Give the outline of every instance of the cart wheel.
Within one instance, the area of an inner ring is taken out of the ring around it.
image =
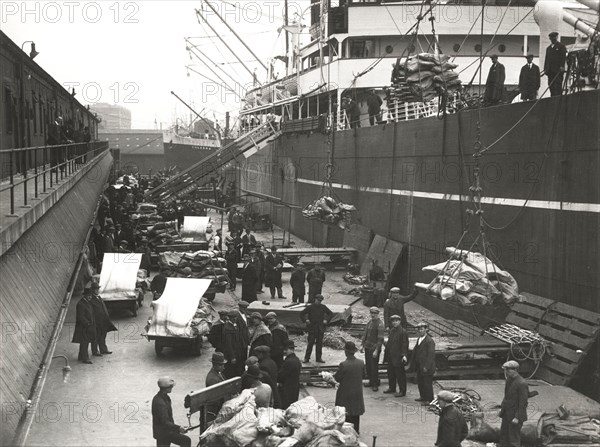
[[[202,343],[202,336],[197,336],[192,343],[191,351],[194,356],[199,356],[201,355]]]

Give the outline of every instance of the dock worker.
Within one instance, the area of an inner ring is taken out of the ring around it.
[[[484,95],[484,105],[495,105],[501,102],[503,98],[505,77],[505,69],[504,65],[498,62],[498,56],[493,54],[490,58],[492,61],[492,65],[489,70],[486,82],[486,87]]]
[[[562,94],[562,90],[567,52],[566,47],[558,39],[558,32],[552,32],[548,35],[552,43],[546,48],[546,52],[544,64],[544,71],[547,77],[551,96],[559,96]]]
[[[275,288],[277,291],[277,295],[279,299],[285,299],[282,290],[282,280],[283,258],[277,251],[277,246],[272,246],[270,253],[267,254],[265,258],[265,286],[269,287],[271,295],[271,299],[275,299]]]
[[[153,300],[160,298],[164,291],[167,282],[169,269],[168,266],[163,265],[160,267],[159,274],[155,275],[150,284],[150,289],[153,293]]]
[[[272,378],[271,374],[265,366],[259,363],[258,357],[254,356],[249,356],[245,363],[246,367],[246,372],[242,376],[241,390],[253,388],[253,379],[246,374],[246,373],[251,365],[255,365],[259,368],[262,373],[261,381],[267,384],[271,387],[273,399],[273,408],[281,408],[281,401],[277,384],[277,381]]]
[[[466,437],[468,433],[468,428],[461,410],[456,407],[453,402],[456,397],[453,393],[447,390],[441,390],[437,396],[438,404],[441,409],[439,417],[437,439],[435,443],[435,447],[460,447],[462,442]]]
[[[381,119],[381,108],[383,101],[380,96],[376,94],[374,89],[370,89],[367,98],[367,102],[369,118],[370,125],[373,126],[378,123]]]
[[[416,372],[418,389],[420,397],[414,400],[425,404],[430,403],[433,399],[433,378],[436,369],[435,362],[435,343],[432,337],[427,332],[428,324],[422,321],[417,323],[418,337],[416,344],[412,352],[412,365]]]
[[[222,231],[220,228],[216,230],[216,234],[213,240],[213,250],[221,252],[222,250]]]
[[[308,340],[307,347],[303,362],[309,363],[313,347],[316,345],[316,361],[319,363],[325,363],[322,357],[322,345],[325,330],[334,313],[326,306],[322,302],[324,298],[320,293],[314,296],[315,302],[310,304],[301,311],[300,318],[306,325],[308,333]]]
[[[352,423],[357,433],[360,433],[360,417],[365,411],[362,382],[365,365],[363,361],[354,357],[357,350],[355,343],[350,341],[345,343],[344,350],[346,356],[346,360],[340,363],[337,371],[334,376],[335,380],[340,384],[336,394],[335,405],[345,407],[346,411],[346,422]]]
[[[226,362],[224,371],[224,375],[227,379],[242,375],[244,368],[244,363],[247,357],[247,348],[242,341],[239,328],[236,324],[237,311],[233,310],[225,317],[225,325],[223,329],[223,339],[222,348]]]
[[[212,367],[207,374],[205,381],[205,386],[209,387],[225,381],[223,374],[225,363],[225,358],[222,352],[214,352],[211,359]],[[209,403],[206,407],[206,422],[208,423],[214,421],[221,408],[224,400],[222,399]]]
[[[96,332],[96,340],[91,343],[91,348],[93,356],[100,356],[112,354],[112,351],[109,351],[106,342],[106,337],[108,332],[117,331],[117,329],[112,322],[105,304],[99,294],[100,287],[97,282],[92,282],[90,288],[91,302],[94,313]]]
[[[246,227],[245,232],[241,238],[242,245],[243,249],[242,255],[249,254],[251,249],[253,249],[256,247],[257,243],[256,237],[251,233],[251,229]]]
[[[398,315],[391,315],[392,328],[390,329],[384,357],[384,361],[387,361],[388,388],[383,392],[386,394],[394,394],[395,397],[404,397],[406,394],[407,384],[405,368],[408,363],[409,345],[408,332],[401,326],[401,317]],[[396,384],[398,387],[398,392],[396,392]]]
[[[171,399],[169,395],[172,391],[176,381],[169,377],[163,377],[158,380],[159,391],[152,400],[151,410],[152,414],[153,436],[156,441],[157,447],[167,447],[173,444],[186,447],[191,447],[191,439],[184,434],[188,431],[187,427],[181,426],[174,423]]]
[[[527,419],[527,409],[529,392],[527,383],[523,377],[518,372],[519,366],[518,362],[512,360],[503,364],[503,366],[506,382],[504,397],[501,403],[501,409],[498,416],[501,418],[500,437],[500,447],[521,447],[521,429],[524,423]]]
[[[281,399],[281,409],[287,409],[290,405],[298,400],[300,387],[300,373],[302,365],[295,353],[295,344],[293,340],[288,340],[284,347],[284,361],[278,373],[279,390]]]
[[[264,322],[262,315],[258,312],[252,312],[249,319],[249,323],[248,327],[250,348],[250,355],[255,355],[255,349],[259,346],[265,346],[272,347],[272,334]]]
[[[243,268],[242,279],[242,300],[251,303],[257,300],[257,287],[259,278],[255,263],[256,263],[256,259],[253,253],[250,258],[245,263]]]
[[[283,361],[284,346],[289,338],[288,330],[278,321],[276,312],[270,312],[265,315],[265,322],[271,332],[272,336],[271,357],[277,366],[277,368],[280,368]]]
[[[533,63],[533,54],[526,55],[527,62],[521,69],[519,80],[519,89],[522,101],[536,100],[540,84],[540,71],[538,66]]]
[[[390,290],[389,297],[384,304],[384,323],[386,328],[391,328],[391,315],[399,315],[401,318],[401,324],[405,329],[407,326],[407,320],[404,308],[405,303],[412,301],[418,294],[418,290],[414,289],[411,295],[405,296],[401,295],[399,287],[392,287]]]
[[[214,321],[207,336],[208,340],[215,349],[215,352],[221,352],[223,344],[223,331],[225,324],[224,320],[228,312],[228,311],[222,309],[217,312],[219,316],[218,320]]]
[[[365,360],[368,383],[364,387],[371,387],[373,391],[377,391],[380,384],[378,366],[384,339],[384,326],[379,316],[380,312],[378,307],[371,307],[369,311],[371,319],[366,325],[362,338],[362,343],[361,352],[365,352]]]
[[[306,292],[305,288],[306,274],[304,270],[304,265],[302,262],[298,262],[292,272],[290,278],[290,285],[292,288],[292,303],[304,303],[304,296]]]
[[[233,292],[236,290],[237,274],[237,266],[239,258],[238,253],[233,244],[227,245],[227,250],[225,254],[225,258],[227,266],[228,276],[230,283],[230,288]]]
[[[79,349],[78,360],[83,363],[92,364],[92,362],[89,357],[89,352],[88,350],[89,344],[95,342],[97,334],[94,310],[91,300],[92,300],[91,290],[86,290],[76,306],[76,320],[72,342],[79,344]]]
[[[273,396],[271,387],[262,381],[263,377],[263,373],[257,364],[253,364],[249,366],[244,374],[251,384],[251,388],[254,388],[255,403],[257,408],[267,408],[273,406]]]
[[[315,295],[322,293],[322,288],[326,278],[325,274],[319,262],[307,273],[306,279],[309,285],[309,290],[308,303],[313,303],[315,300]]]

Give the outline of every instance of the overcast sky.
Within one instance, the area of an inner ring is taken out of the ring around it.
[[[174,1],[166,0],[122,1],[109,0],[93,1],[19,1],[3,0],[0,4],[1,16],[0,27],[19,46],[30,40],[34,41],[38,52],[36,62],[63,85],[75,85],[77,99],[83,103],[105,102],[123,105],[131,110],[134,128],[153,128],[155,120],[167,127],[179,117],[189,121],[189,112],[170,93],[171,89],[199,111],[205,108],[204,116],[222,121],[225,111],[236,112],[240,104],[233,93],[224,94],[211,82],[192,72],[187,76],[186,65],[212,78],[216,78],[196,57],[191,61],[184,38],[189,38],[210,58],[244,86],[253,81],[251,76],[204,23],[200,25],[194,9],[202,8],[202,0]],[[284,54],[284,38],[276,32],[283,19],[283,0],[244,0],[228,2],[211,0],[217,10],[265,63],[270,57]],[[265,72],[213,12],[204,15],[215,29],[237,53],[250,70],[258,69],[259,80],[265,80]],[[290,18],[306,10],[310,0],[290,0]],[[309,25],[310,15],[307,11],[303,22]],[[23,48],[29,53],[29,43]],[[223,76],[226,81],[232,84],[231,80]]]

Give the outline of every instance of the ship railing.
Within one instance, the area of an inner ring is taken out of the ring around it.
[[[93,159],[108,149],[110,143],[102,142],[79,143],[23,148],[4,149],[0,150],[0,167],[1,171],[0,188],[1,203],[5,203],[5,195],[9,195],[10,211],[9,216],[15,216],[15,200],[18,195],[22,207],[29,207],[30,200],[38,200],[40,194],[46,194],[63,180],[68,178],[81,169]],[[16,192],[18,187],[22,187],[22,196]]]
[[[388,122],[394,122],[418,119],[427,117],[436,116],[438,112],[438,106],[437,99],[427,102],[408,102],[394,101],[388,102],[387,117]]]

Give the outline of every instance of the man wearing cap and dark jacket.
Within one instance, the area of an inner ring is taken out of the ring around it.
[[[405,367],[408,362],[409,346],[408,332],[401,325],[401,318],[397,315],[391,315],[392,327],[389,332],[384,359],[387,363],[388,389],[383,392],[389,394],[394,393],[396,397],[402,397],[406,395],[406,390],[407,386],[406,379]],[[398,393],[396,393],[396,385],[398,385]]]
[[[462,442],[466,437],[468,433],[468,427],[464,419],[462,412],[453,404],[454,394],[447,390],[443,390],[438,393],[438,403],[441,409],[438,426],[437,439],[435,445],[437,447],[460,447]]]
[[[300,383],[299,381],[302,364],[295,354],[295,345],[292,339],[287,341],[284,351],[285,358],[281,367],[278,373],[278,379],[281,402],[281,408],[286,409],[293,403],[297,401],[299,396]]]
[[[498,62],[498,55],[491,55],[492,64],[488,74],[484,96],[484,105],[496,105],[503,99],[505,76],[505,68],[502,64]]]
[[[548,79],[548,83],[550,90],[551,96],[558,96],[562,94],[562,87],[564,75],[564,70],[567,54],[566,48],[562,43],[558,41],[558,32],[551,32],[549,35],[551,41],[551,45],[547,46],[544,64],[544,71]]]
[[[512,360],[504,363],[503,367],[506,379],[505,391],[499,414],[502,421],[500,431],[500,447],[521,447],[521,442],[520,436],[523,424],[527,419],[527,409],[529,392],[527,383],[518,371],[519,366],[518,362]]]
[[[305,288],[306,274],[303,268],[304,264],[300,262],[296,264],[296,265],[290,276],[290,285],[292,288],[292,303],[304,303],[304,296],[306,292]]]
[[[213,353],[211,361],[213,366],[208,373],[205,382],[205,386],[208,387],[215,385],[224,381],[226,379],[223,375],[225,360],[224,355],[220,352]],[[206,423],[212,422],[215,419],[223,404],[223,399],[221,399],[206,405]]]
[[[533,63],[533,55],[529,54],[526,58],[527,62],[521,69],[519,80],[519,89],[522,101],[526,101],[535,100],[540,86],[540,71],[538,66]]]
[[[278,322],[276,312],[269,312],[265,317],[265,321],[272,335],[271,357],[279,369],[283,362],[283,357],[284,347],[289,338],[287,330],[282,324]]]
[[[378,391],[378,387],[380,383],[378,369],[379,360],[384,339],[384,327],[379,315],[379,309],[376,307],[371,307],[370,310],[371,319],[366,325],[363,335],[361,352],[365,352],[365,360],[367,376],[369,380],[368,386],[372,387],[373,391]]]
[[[153,436],[156,441],[157,447],[166,447],[171,445],[171,443],[181,446],[187,447],[191,447],[191,439],[185,435],[187,429],[174,423],[171,400],[168,395],[172,390],[175,384],[174,380],[168,377],[158,379],[159,392],[153,397],[151,409],[152,415]]]
[[[245,263],[243,270],[242,277],[242,300],[243,300],[249,303],[256,301],[257,297],[257,287],[259,279],[257,270],[255,264],[256,259],[255,259],[254,255],[251,255],[251,260]]]
[[[304,362],[309,362],[313,347],[316,343],[316,361],[320,363],[325,363],[322,359],[322,344],[325,330],[333,315],[332,311],[326,306],[322,304],[323,296],[319,294],[314,296],[315,302],[310,304],[301,311],[300,318],[306,325],[308,333],[308,341],[305,355]]]
[[[365,369],[365,365],[363,361],[354,357],[357,349],[353,342],[346,342],[344,349],[346,357],[346,360],[340,363],[337,371],[334,376],[335,380],[339,383],[339,387],[336,393],[335,405],[345,407],[346,411],[346,422],[352,423],[357,433],[360,433],[360,416],[365,413],[365,408],[363,394],[362,380]]]
[[[247,349],[242,342],[239,329],[235,323],[237,311],[232,311],[225,319],[225,325],[223,329],[223,334],[222,347],[226,362],[224,371],[224,375],[226,378],[230,378],[242,375],[244,368],[244,363],[247,357]]]
[[[315,295],[323,293],[322,292],[323,283],[326,281],[325,273],[319,264],[316,264],[313,269],[308,272],[306,279],[309,285],[309,290],[308,303],[313,303],[315,300]]]
[[[408,296],[404,296],[400,294],[400,289],[396,287],[391,288],[389,297],[384,304],[384,323],[386,328],[391,328],[391,315],[397,315],[401,317],[401,324],[405,329],[407,326],[407,320],[404,309],[405,302],[406,303],[413,300],[418,294],[418,290],[416,289]]]
[[[91,301],[92,297],[90,292],[84,294],[77,304],[76,309],[76,320],[74,332],[72,340],[73,343],[79,343],[79,351],[78,360],[84,363],[93,364],[89,358],[88,346],[91,342],[95,342],[97,334],[94,309]]]
[[[278,297],[281,299],[285,299],[282,290],[282,277],[283,259],[281,255],[277,253],[277,247],[272,245],[271,251],[265,258],[265,286],[269,287],[271,295],[271,299],[275,299],[275,289],[277,289]]]
[[[425,403],[430,403],[433,399],[433,387],[432,383],[436,368],[435,361],[435,342],[427,332],[428,325],[424,322],[417,323],[418,337],[416,344],[412,352],[412,366],[415,369],[420,397],[414,400]]]

